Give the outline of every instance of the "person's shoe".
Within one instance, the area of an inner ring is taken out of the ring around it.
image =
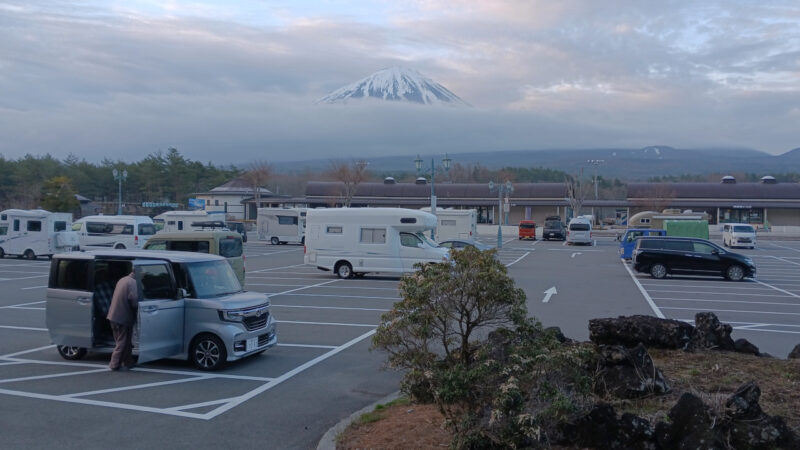
[[[120,367],[110,367],[109,365],[109,369],[112,371],[119,371],[120,369]]]
[[[130,367],[126,366],[121,366],[116,370],[121,371],[129,371],[130,369]]]

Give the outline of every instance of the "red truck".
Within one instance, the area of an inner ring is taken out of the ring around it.
[[[536,226],[535,221],[531,220],[521,220],[519,224],[519,239],[521,240],[525,239],[536,240]]]

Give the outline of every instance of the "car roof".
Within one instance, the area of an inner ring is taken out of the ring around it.
[[[190,231],[168,232],[161,231],[150,237],[150,239],[192,239],[213,238],[217,237],[221,238],[228,237],[237,238],[241,239],[241,235],[234,231],[227,230],[207,230],[203,231]]]
[[[645,240],[652,240],[675,241],[692,241],[708,243],[714,244],[710,241],[705,239],[692,237],[681,237],[659,236],[642,236],[637,238],[638,241]]]
[[[152,259],[159,259],[179,263],[183,263],[198,262],[216,260],[225,260],[225,258],[220,256],[202,253],[177,251],[139,250],[95,250],[91,251],[83,251],[63,253],[54,255],[54,258],[65,259]]]

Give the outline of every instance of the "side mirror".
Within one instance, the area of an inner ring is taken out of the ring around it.
[[[188,297],[188,291],[184,288],[178,288],[178,299],[182,299]]]
[[[719,255],[720,253],[721,252],[717,249],[713,249],[712,252],[713,255]]]

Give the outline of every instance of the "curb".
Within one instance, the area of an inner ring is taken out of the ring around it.
[[[336,437],[345,430],[348,426],[362,415],[369,412],[373,411],[377,405],[387,403],[397,399],[400,395],[400,390],[393,393],[353,413],[339,422],[328,430],[321,438],[316,448],[318,450],[336,450]]]

